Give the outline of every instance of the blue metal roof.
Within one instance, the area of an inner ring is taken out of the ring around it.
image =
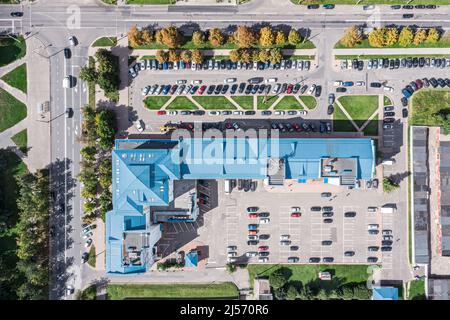
[[[198,254],[196,251],[192,251],[188,253],[187,253],[185,257],[185,267],[197,267],[198,263]]]
[[[398,300],[398,288],[392,287],[374,287],[372,293],[372,299],[375,300]]]

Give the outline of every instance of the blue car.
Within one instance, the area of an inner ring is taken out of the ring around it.
[[[171,87],[171,85],[166,85],[163,90],[162,93],[165,95],[167,95]]]
[[[249,224],[248,226],[248,230],[257,230],[258,226],[257,224]]]
[[[403,93],[404,97],[408,98],[412,96],[412,93],[408,90],[406,88],[402,90],[402,95]]]
[[[348,87],[355,85],[354,84],[354,82],[350,81],[346,81],[342,83],[343,86]]]

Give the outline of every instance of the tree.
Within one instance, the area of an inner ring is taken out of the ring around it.
[[[219,28],[214,28],[209,30],[209,35],[208,39],[212,46],[219,46],[223,44],[225,40],[225,37]]]
[[[288,287],[286,291],[286,300],[295,300],[297,298],[298,294],[298,292],[294,285],[288,285]]]
[[[275,289],[273,290],[274,296],[276,300],[285,300],[286,298],[286,291],[282,286],[281,288]]]
[[[418,45],[422,44],[427,38],[427,33],[425,29],[418,29],[415,33],[413,41],[413,44],[417,46]]]
[[[341,44],[345,46],[350,48],[354,47],[358,44],[363,40],[363,35],[362,31],[360,27],[355,25],[356,26],[349,27],[344,33],[344,35],[341,40]]]
[[[112,196],[111,192],[107,189],[104,189],[102,193],[99,198],[99,203],[100,207],[99,209],[101,216],[102,220],[105,221],[105,215],[108,211],[112,210]]]
[[[277,31],[276,35],[275,42],[277,45],[281,45],[285,44],[286,40],[286,39],[285,35],[283,31]]]
[[[328,295],[325,289],[321,288],[317,291],[317,292],[314,298],[317,300],[327,300],[328,296]]]
[[[98,74],[94,67],[88,66],[82,66],[80,70],[80,79],[87,82],[94,82],[97,80],[98,76]]]
[[[163,44],[163,37],[161,31],[162,30],[156,30],[155,35],[154,35],[156,43],[161,44]]]
[[[341,291],[341,297],[345,300],[349,300],[353,299],[353,289],[352,287],[348,285],[343,285],[345,286],[341,286],[339,290]]]
[[[370,31],[369,36],[368,38],[370,46],[375,47],[382,47],[385,45],[385,41],[386,29],[384,28],[376,28],[371,32]]]
[[[243,49],[245,50],[241,50],[239,51],[240,53],[240,58],[243,63],[249,63],[251,61],[251,57],[252,57],[250,52],[251,51]]]
[[[258,62],[259,60],[260,62],[260,55],[259,57],[260,50],[256,49],[252,50],[252,61]]]
[[[428,33],[426,41],[428,43],[436,43],[438,42],[440,38],[440,34],[438,30],[435,28],[430,28],[428,31]]]
[[[280,49],[276,48],[272,48],[270,51],[270,60],[271,64],[273,64],[280,63],[283,57],[281,53]]]
[[[398,41],[399,35],[398,29],[394,27],[395,28],[389,28],[386,30],[385,37],[384,45],[387,46],[391,46],[395,45]]]
[[[271,27],[267,26],[260,29],[259,42],[261,46],[268,47],[273,45],[275,41],[275,36],[273,31]]]
[[[236,62],[240,60],[241,59],[240,54],[241,53],[237,50],[231,50],[229,53],[230,60],[233,62]]]
[[[201,64],[203,61],[203,56],[200,50],[195,49],[191,51],[191,57],[193,62],[197,64]]]
[[[90,214],[88,213],[92,213],[95,210],[97,206],[95,202],[91,202],[88,201],[84,202],[83,206],[83,210],[84,212]]]
[[[275,289],[279,289],[283,287],[286,284],[287,280],[286,274],[282,268],[275,270],[274,272],[270,274],[269,279],[270,286]]]
[[[98,112],[95,119],[97,135],[100,137],[99,145],[102,149],[107,150],[111,148],[114,144],[114,139],[116,131],[116,119],[115,112],[110,109],[105,109],[99,112]]]
[[[181,54],[180,56],[182,60],[186,63],[190,62],[191,60],[192,54],[191,56],[191,51],[187,50],[184,50]]]
[[[288,42],[292,45],[296,46],[297,45],[301,42],[301,38],[299,32],[297,30],[293,29],[291,29],[288,35]]]
[[[160,30],[161,36],[161,42],[170,48],[177,48],[181,45],[182,41],[182,37],[180,33],[179,32],[178,28],[172,25],[172,26],[167,27],[163,28]]]
[[[153,31],[148,28],[146,28],[142,30],[141,34],[141,38],[142,44],[150,44],[153,40]]]
[[[400,46],[405,47],[406,47],[412,44],[414,36],[412,30],[408,27],[403,27],[399,35],[399,40],[398,42]]]
[[[298,292],[298,297],[302,300],[309,300],[311,299],[313,295],[309,286],[303,286]]]
[[[399,188],[399,184],[393,181],[391,177],[384,177],[383,182],[383,188],[385,192],[389,193],[395,190],[395,189]]]
[[[234,34],[235,39],[234,39],[236,44],[241,48],[248,48],[252,46],[256,43],[256,37],[252,30],[248,27],[243,25],[242,26],[238,26],[238,27]]]
[[[173,62],[178,62],[180,60],[180,56],[178,52],[174,50],[169,50],[168,55],[168,61]]]
[[[80,150],[80,155],[86,160],[90,161],[94,161],[95,160],[95,156],[97,152],[96,148],[93,146],[86,146]]]
[[[201,31],[194,31],[192,35],[192,42],[193,42],[195,46],[200,46],[200,45],[204,44],[205,40],[205,36],[203,32]]]
[[[156,59],[159,63],[163,63],[168,61],[169,57],[167,52],[163,50],[157,50],[156,55]]]
[[[353,297],[354,299],[365,300],[369,300],[371,296],[371,292],[364,284],[360,284],[358,285],[353,287]]]
[[[96,52],[95,57],[97,63],[97,67],[98,77],[96,82],[105,92],[107,96],[112,93],[117,91],[119,87],[120,82],[119,71],[119,62],[118,57],[114,55],[109,51],[105,49],[101,49]]]
[[[259,61],[264,62],[266,62],[270,60],[270,54],[269,50],[267,50],[261,49],[259,52]]]
[[[136,47],[142,44],[141,32],[138,29],[136,25],[130,28],[128,32],[128,39],[131,46],[132,47]]]

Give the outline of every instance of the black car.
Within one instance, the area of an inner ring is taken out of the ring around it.
[[[314,206],[310,208],[311,211],[316,212],[320,211],[323,209],[319,206]]]
[[[254,85],[250,84],[246,87],[245,92],[245,94],[250,94],[251,90],[252,91],[253,86]]]
[[[23,16],[23,12],[12,12],[9,14],[13,17],[21,17]]]
[[[408,116],[408,109],[407,108],[403,108],[402,110],[402,114],[403,118],[407,118]]]
[[[263,251],[258,253],[259,257],[265,257],[269,256],[269,252],[267,251]]]
[[[397,69],[400,67],[400,59],[395,59],[394,62],[394,68]]]
[[[414,68],[418,67],[419,63],[419,59],[416,57],[415,56],[412,60],[412,63]]]
[[[296,84],[293,88],[292,90],[292,94],[297,94],[297,93],[300,89],[301,88],[300,84]]]
[[[382,252],[387,252],[392,251],[392,247],[390,246],[382,246],[381,249]]]
[[[327,218],[322,221],[325,223],[332,223],[333,221],[333,219],[329,218]]]
[[[395,116],[395,112],[384,112],[384,117],[394,117]]]
[[[387,69],[388,67],[389,69],[389,59],[385,58],[383,60],[383,65],[382,63],[383,68]]]
[[[247,243],[247,245],[257,245],[258,243],[258,241],[256,240],[248,240]]]
[[[214,89],[214,94],[216,94],[216,95],[220,93],[223,87],[224,86],[220,84],[218,85],[217,86],[215,90]]]
[[[320,97],[322,89],[323,88],[319,85],[317,85],[315,91],[315,97]]]
[[[405,68],[407,65],[407,60],[408,59],[404,58],[402,59],[401,60],[401,68]]]
[[[220,69],[226,69],[226,64],[225,60],[221,60],[220,63]]]
[[[257,112],[250,110],[248,110],[243,113],[246,115],[255,115],[256,113]]]
[[[406,19],[411,18],[415,17],[414,16],[414,14],[403,14],[402,17]]]
[[[394,60],[389,60],[389,69],[394,69],[394,62],[395,64]]]
[[[269,234],[262,234],[260,235],[259,236],[259,240],[267,240],[271,237],[270,236]]]
[[[426,9],[435,9],[438,7],[435,5],[426,5]]]
[[[356,212],[352,211],[348,211],[350,212],[346,212],[344,213],[344,217],[352,218],[356,216]]]
[[[257,84],[262,82],[263,80],[263,78],[261,77],[253,77],[255,78],[251,78],[247,81],[251,84]]]
[[[334,110],[334,109],[333,105],[329,105],[327,110],[327,114],[329,115],[333,114]]]
[[[324,206],[323,208],[322,206],[322,211],[326,212],[330,212],[333,211],[333,207],[331,206]]]
[[[288,86],[287,83],[283,83],[281,87],[280,93],[285,93],[286,91]]]
[[[87,252],[84,252],[81,257],[82,259],[82,263],[83,263],[87,262],[89,255]]]
[[[228,92],[229,86],[230,85],[224,85],[222,89],[221,90],[221,94],[226,94],[227,90]]]
[[[413,5],[403,5],[402,8],[405,9],[413,9],[414,8]]]
[[[437,81],[440,87],[442,87],[442,88],[446,86],[446,85],[445,81],[441,78],[438,78]]]
[[[240,93],[240,94],[244,92],[246,84],[244,83],[240,83],[239,86],[238,93]]]
[[[215,89],[216,86],[215,85],[211,85],[211,87],[210,85],[207,91],[207,95],[208,93],[209,95],[213,93]]]
[[[385,123],[391,123],[395,122],[395,118],[384,118],[383,121]]]
[[[363,70],[364,66],[364,62],[361,60],[359,60],[357,66],[358,70],[361,71]]]
[[[412,68],[412,58],[407,58],[406,64],[407,62],[407,68]]]
[[[311,257],[310,259],[309,257],[309,262],[312,263],[319,263],[321,259],[318,257]]]
[[[259,88],[259,85],[258,84],[254,86],[253,87],[251,91],[252,94],[256,94]]]
[[[330,263],[334,262],[334,258],[332,257],[325,257],[321,260],[325,263]]]
[[[407,105],[408,107],[408,99],[406,97],[402,97],[401,100],[402,106],[406,107]]]
[[[447,87],[450,87],[450,79],[448,78],[447,78],[444,80]]]
[[[261,84],[259,87],[258,92],[258,94],[262,94],[266,86],[265,84]]]
[[[308,87],[307,85],[303,85],[300,90],[300,94],[304,94],[306,91]]]
[[[344,87],[338,87],[337,89],[336,87],[336,92],[343,93],[347,91],[348,90]]]
[[[419,58],[419,67],[422,68],[424,67],[425,63],[425,59],[423,58]]]
[[[327,218],[329,218],[333,216],[335,214],[332,212],[323,212],[322,215],[322,217]]]
[[[307,9],[319,9],[320,7],[320,5],[316,4],[311,4],[313,5],[309,5],[308,4]]]
[[[299,247],[295,245],[291,246],[290,247],[290,251],[298,251],[299,249]]]
[[[370,87],[379,88],[382,86],[381,83],[377,82],[371,82],[370,85]]]
[[[324,240],[320,243],[324,246],[328,246],[332,245],[332,241],[330,240]]]
[[[382,246],[391,246],[393,242],[392,240],[382,240]]]
[[[238,89],[238,85],[237,84],[233,84],[230,91],[230,94],[235,94],[237,89]]]
[[[356,255],[355,254],[355,252],[353,251],[345,251],[344,254],[344,256],[349,257]]]
[[[358,69],[358,60],[357,59],[353,59],[352,64],[352,68],[354,69]]]
[[[71,50],[68,48],[64,48],[64,55],[66,59],[70,59],[71,57]]]
[[[378,258],[376,257],[368,257],[367,260],[368,263],[374,263],[378,261]]]
[[[205,111],[201,110],[196,110],[192,112],[193,115],[200,116],[205,114]]]
[[[401,9],[401,5],[391,5],[391,9],[396,10]]]
[[[415,5],[415,9],[424,9],[427,7],[424,5]]]
[[[436,79],[435,78],[431,78],[430,80],[429,78],[430,83],[433,88],[436,88],[438,85],[438,83]]]

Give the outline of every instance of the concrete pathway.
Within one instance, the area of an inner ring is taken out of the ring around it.
[[[359,129],[358,125],[357,125],[349,114],[339,101],[340,100],[336,100],[335,102],[336,104],[341,110],[352,124],[355,128],[355,129],[359,131]]]
[[[15,61],[7,65],[0,68],[0,78],[4,76],[6,74],[13,70],[24,63],[26,63],[26,57],[22,57],[22,58]]]
[[[383,94],[379,94],[378,97],[378,108],[374,112],[359,129],[359,131],[363,131],[365,128],[372,120],[377,114],[383,114],[384,102],[384,96]],[[378,129],[380,130],[380,128]],[[382,131],[378,131],[380,132]]]
[[[0,80],[0,87],[12,95],[21,102],[25,104],[26,106],[27,102],[27,95],[23,92],[20,90],[16,88],[11,86],[7,83],[2,80]]]

